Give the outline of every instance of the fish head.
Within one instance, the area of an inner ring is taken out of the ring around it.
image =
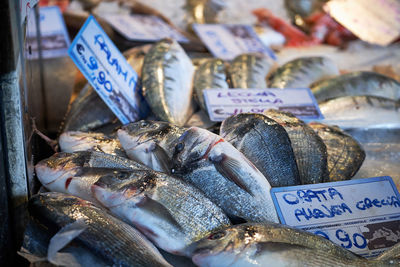
[[[59,144],[62,151],[67,152],[71,152],[91,150],[100,144],[98,143],[108,139],[109,138],[100,133],[91,133],[76,131],[69,131],[61,134],[59,138]]]
[[[191,127],[181,135],[175,147],[172,160],[174,165],[171,171],[173,173],[180,173],[181,170],[188,168],[194,167],[202,161],[207,159],[208,154],[217,140],[222,138],[204,129],[196,127]]]

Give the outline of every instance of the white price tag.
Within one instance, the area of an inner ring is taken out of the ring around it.
[[[90,16],[82,27],[72,43],[68,51],[70,56],[85,77],[108,106],[115,114],[123,124],[136,121],[142,116],[144,101],[140,93],[138,85],[138,75],[128,63],[121,53],[102,29],[93,16]]]
[[[281,221],[281,223],[296,227],[322,236],[343,247],[355,253],[365,257],[374,257],[400,241],[400,196],[391,178],[387,177],[377,177],[327,183],[276,188],[271,188],[271,194]]]
[[[226,60],[231,60],[235,57],[243,53],[258,52],[267,54],[270,58],[276,59],[276,57],[271,49],[267,47],[263,44],[254,30],[250,25],[209,24],[194,24],[193,27],[196,33],[214,56]]]
[[[203,93],[209,116],[212,121],[222,121],[228,117],[234,115],[241,113],[262,113],[266,110],[273,108],[283,111],[287,111],[292,113],[301,119],[306,120],[317,120],[324,119],[319,109],[318,104],[309,88],[299,88],[297,89],[214,89],[204,90]]]
[[[176,40],[179,42],[188,42],[188,39],[186,38],[180,33],[162,20],[158,16],[143,15],[121,14],[116,15],[114,14],[106,14],[101,16],[114,28],[126,38],[129,40],[146,41],[157,41],[164,38],[171,38]]]

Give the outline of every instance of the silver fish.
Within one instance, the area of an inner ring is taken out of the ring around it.
[[[204,24],[205,23],[214,23],[218,21],[216,19],[218,14],[221,10],[225,8],[226,4],[224,0],[186,0],[184,7],[186,11],[185,19],[189,27],[194,23]]]
[[[124,52],[124,56],[126,57],[127,61],[132,67],[138,75],[140,77],[142,77],[142,69],[145,55],[148,53],[152,46],[151,44],[147,44],[147,45],[138,46],[130,49]]]
[[[134,226],[147,236],[155,245],[173,254],[183,255],[186,247],[190,244],[206,236],[214,230],[230,224],[229,220],[223,212],[202,193],[191,185],[169,175],[148,170],[142,171],[123,171],[113,172],[112,170],[107,173],[103,173],[100,178],[92,187],[92,191],[95,198],[112,212],[116,216]]]
[[[181,126],[185,124],[192,112],[192,81],[194,70],[191,61],[182,48],[176,41],[169,39],[163,39],[155,44],[145,56],[142,73],[143,94],[151,109],[155,115],[161,119]]]
[[[304,57],[302,58],[298,58],[290,61],[281,66],[270,75],[269,82],[269,87],[274,88],[308,88],[310,84],[323,79],[333,76],[339,75],[339,70],[335,63],[331,59],[324,57]]]
[[[191,127],[179,138],[179,142],[176,146],[172,161],[174,165],[172,171],[173,174],[194,185],[203,192],[215,203],[224,210],[226,214],[235,220],[240,219],[251,221],[272,221],[277,222],[278,218],[272,200],[270,192],[271,187],[268,181],[254,165],[241,153],[221,137],[206,130],[195,127]]]
[[[242,54],[234,58],[228,70],[232,88],[267,88],[267,84],[266,79],[267,75],[271,69],[274,64],[274,61],[266,55],[261,53],[250,53],[246,54]]]
[[[370,95],[374,96],[384,97],[396,100],[400,99],[400,83],[393,79],[377,73],[371,72],[352,72],[318,82],[311,85],[311,90],[319,103],[330,99],[345,96]]]

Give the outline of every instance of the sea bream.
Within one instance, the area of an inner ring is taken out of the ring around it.
[[[105,210],[94,206],[92,203],[73,196],[63,194],[54,192],[36,194],[30,199],[28,207],[29,214],[47,227],[48,231],[54,234],[63,227],[78,220],[82,220],[87,227],[83,232],[74,239],[74,241],[90,250],[96,255],[101,258],[110,266],[159,266],[172,267],[165,260],[154,245],[142,235],[139,231],[114,217]]]
[[[149,170],[136,170],[134,171],[123,171],[103,173],[95,184],[91,188],[94,196],[102,205],[106,207],[116,216],[137,228],[151,240],[157,246],[173,254],[184,255],[184,250],[187,246],[214,231],[230,224],[229,220],[222,210],[212,202],[200,191],[191,185],[169,175]]]
[[[274,65],[274,61],[266,55],[262,53],[249,53],[245,54],[242,54],[234,58],[228,70],[229,74],[229,78],[231,83],[232,88],[239,88],[243,89],[250,88],[256,88],[260,89],[267,88],[266,78],[269,72]]]
[[[350,266],[355,267],[368,266],[372,267],[385,266],[398,266],[400,263],[400,259],[374,260],[368,260],[359,256],[320,236],[301,230],[277,224],[266,224],[246,223],[248,224],[234,225],[214,233],[200,241],[195,243],[188,249],[193,254],[192,259],[195,264],[201,267],[211,267],[216,266],[223,267],[227,266],[232,267],[253,267],[257,266],[262,267],[277,266],[310,266],[314,267],[327,266],[334,267],[338,266],[345,267]]]
[[[353,96],[368,95],[389,98],[393,100],[400,100],[400,83],[392,78],[373,72],[362,72],[353,72],[337,76],[333,78],[320,81],[311,85],[311,89],[318,103],[334,98],[346,96]]]
[[[122,127],[118,131],[118,137],[129,158],[141,163],[154,170],[170,173],[171,160],[176,142],[181,135],[186,129],[166,122],[152,121],[146,121],[142,120],[142,121],[131,123]]]
[[[188,119],[193,112],[192,108],[192,80],[194,71],[194,67],[190,59],[179,44],[175,40],[169,39],[162,39],[154,45],[145,56],[142,71],[142,78],[143,94],[153,113],[160,119],[182,126]]]
[[[270,75],[269,80],[269,88],[308,88],[310,84],[323,79],[333,76],[339,75],[339,70],[335,63],[331,59],[324,57],[302,57],[290,61],[281,66]]]
[[[220,130],[220,135],[248,158],[266,178],[272,187],[296,185],[300,184],[300,177],[290,140],[288,135],[283,127],[273,120],[261,114],[243,113],[228,118],[223,121]]]
[[[270,192],[271,187],[268,181],[262,174],[243,154],[233,147],[230,143],[225,141],[222,137],[200,128],[192,127],[182,134],[176,147],[172,161],[174,165],[171,172],[185,181],[194,185],[199,189],[216,204],[223,209],[226,214],[235,221],[243,220],[260,222],[267,221],[277,222],[278,218],[272,200]]]

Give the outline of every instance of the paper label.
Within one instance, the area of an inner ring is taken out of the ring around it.
[[[283,111],[287,111],[292,113],[301,119],[306,120],[317,120],[324,119],[319,109],[317,102],[309,88],[299,88],[297,89],[213,89],[203,90],[205,101],[210,119],[213,121],[222,121],[230,116],[242,113],[262,113],[267,110],[273,108]]]
[[[365,257],[371,257],[376,256],[400,241],[400,196],[391,178],[387,177],[379,177],[318,184],[284,187],[271,189],[271,194],[276,208],[282,223],[302,229],[322,236],[343,247],[355,253]]]
[[[174,39],[179,42],[188,42],[188,39],[157,16],[143,15],[121,14],[116,15],[114,14],[106,14],[102,16],[107,22],[127,39],[129,40],[144,41],[157,41],[163,38],[167,38],[168,37]]]
[[[49,58],[68,56],[68,48],[70,44],[70,40],[68,34],[61,12],[58,6],[52,6],[50,7],[41,7],[39,10],[39,23],[41,39],[41,44],[42,56],[44,59]],[[27,41],[30,45],[28,56],[27,54],[28,59],[39,59],[39,51],[36,39],[37,36],[35,20],[35,16],[30,16],[27,29]]]
[[[250,25],[240,25],[218,24],[194,24],[193,28],[196,33],[214,56],[226,60],[231,60],[237,56],[244,53],[257,52],[263,53],[276,60],[276,57],[270,48],[267,47],[263,44],[254,30]]]
[[[138,84],[138,75],[127,62],[125,58],[115,46],[110,39],[102,29],[93,16],[90,16],[85,23],[73,41],[68,51],[70,56],[85,77],[108,106],[115,114],[123,124],[136,121],[140,118],[140,106],[143,100],[140,94]]]
[[[337,21],[351,31],[354,35],[367,42],[382,45],[387,45],[400,37],[400,2],[397,0],[330,0],[323,8]]]

